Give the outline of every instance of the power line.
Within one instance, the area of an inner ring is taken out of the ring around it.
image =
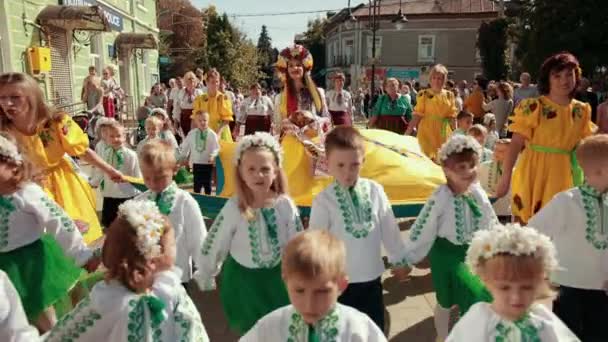
[[[277,12],[257,13],[253,13],[233,14],[229,14],[229,16],[234,17],[254,17],[277,16],[295,15],[304,14],[308,14],[323,13],[343,10],[341,9],[327,9],[323,10],[300,11],[284,12]]]

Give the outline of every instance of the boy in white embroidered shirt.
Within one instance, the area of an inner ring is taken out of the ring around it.
[[[113,120],[104,127],[107,146],[101,155],[105,161],[126,176],[141,178],[141,173],[136,152],[124,146],[125,138],[124,128],[117,120]],[[103,183],[101,191],[103,196],[103,203],[101,219],[102,226],[107,228],[112,223],[116,217],[119,205],[141,193],[130,184],[125,182],[121,183],[114,182],[105,173],[103,176]]]
[[[393,272],[400,280],[406,278],[408,270],[400,266],[405,260],[405,248],[389,201],[381,185],[371,180],[359,177],[364,160],[365,147],[363,137],[355,128],[348,126],[337,126],[326,136],[325,149],[328,161],[329,173],[336,179],[333,183],[316,196],[312,204],[310,222],[311,229],[327,229],[345,242],[347,251],[347,273],[351,282],[339,299],[340,303],[351,306],[365,313],[383,330],[384,326],[384,307],[382,292],[381,276],[384,270],[380,246],[384,245],[389,255],[389,262],[394,265]]]
[[[214,131],[209,128],[209,114],[206,112],[199,113],[192,117],[192,123],[196,128],[190,131],[180,147],[180,159],[183,159],[185,164],[191,164],[193,168],[194,183],[193,188],[194,192],[199,193],[203,187],[206,195],[210,195],[212,190],[211,185],[212,176],[215,158],[219,153],[220,146],[218,137]]]
[[[207,233],[203,217],[197,202],[188,192],[179,188],[172,179],[177,170],[177,164],[173,147],[165,141],[153,140],[143,146],[139,155],[139,160],[145,184],[150,190],[136,197],[136,200],[150,200],[155,202],[162,214],[168,217],[174,229],[177,249],[175,263],[182,271],[181,283],[186,283],[192,278],[192,262],[199,264],[198,256]]]
[[[503,173],[502,166],[510,145],[511,140],[506,138],[497,140],[494,147],[493,160],[482,162],[479,167],[479,180],[481,185],[489,196],[493,196]],[[493,207],[499,220],[504,223],[511,222],[511,197],[509,193],[508,195],[498,199],[493,203]]]
[[[584,172],[586,182],[582,185],[559,193],[529,221],[529,225],[550,236],[554,242],[559,255],[561,268],[551,274],[551,280],[559,286],[559,294],[553,303],[553,311],[582,341],[608,341],[608,331],[605,326],[605,318],[608,314],[608,296],[603,289],[603,284],[607,280],[604,264],[608,257],[608,135],[602,134],[585,138],[576,150],[577,159]]]
[[[282,276],[286,285],[291,304],[275,310],[262,318],[240,341],[245,342],[256,342],[311,341],[326,342],[330,341],[343,342],[357,341],[376,342],[386,341],[384,334],[368,316],[352,308],[337,303],[337,297],[348,287],[348,278],[346,274],[346,251],[344,243],[326,230],[309,230],[299,234],[286,245],[282,258]]]

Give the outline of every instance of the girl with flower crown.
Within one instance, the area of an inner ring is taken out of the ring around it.
[[[166,217],[162,215],[154,202],[129,200],[120,206],[117,218],[106,231],[106,238],[102,253],[103,264],[107,269],[105,280],[95,285],[88,297],[82,300],[73,311],[64,316],[46,337],[45,341],[173,341],[209,341],[198,311],[182,286],[178,270],[173,268],[176,250],[172,226]]]
[[[223,271],[220,294],[230,328],[241,334],[245,333],[261,318],[270,312],[289,303],[286,290],[281,277],[281,254],[284,246],[295,234],[303,229],[297,208],[287,194],[287,185],[285,175],[282,167],[283,155],[281,147],[274,137],[267,133],[258,132],[253,135],[244,136],[238,143],[235,154],[235,174],[237,194],[229,200],[216,218],[202,247],[202,256],[199,269],[194,276],[201,289],[209,290],[214,288],[213,279],[223,262]]]
[[[532,228],[509,224],[505,226],[498,225],[491,230],[476,231],[466,255],[466,261],[472,271],[480,277],[494,298],[489,304],[484,302],[473,305],[454,327],[446,342],[482,342],[493,341],[516,342],[572,342],[581,341],[549,310],[542,304],[534,302],[550,294],[547,276],[557,269],[556,251],[550,239]]]
[[[504,163],[504,173],[495,193],[497,197],[504,197],[511,187],[512,193],[512,207],[513,215],[518,222],[525,223],[558,193],[574,186],[580,185],[583,181],[583,174],[576,160],[574,152],[576,145],[584,138],[593,133],[594,125],[591,121],[591,105],[572,99],[582,75],[578,60],[571,53],[558,53],[548,58],[541,67],[538,85],[539,91],[542,96],[521,101],[515,110],[509,128],[513,135],[509,151]]]
[[[77,266],[83,266],[92,271],[99,264],[93,256],[93,251],[86,246],[76,225],[56,203],[37,185],[31,182],[31,166],[18,151],[16,145],[0,134],[0,269],[6,272],[13,283],[20,297],[28,319],[42,332],[50,330],[57,320],[52,305],[63,299],[77,282],[82,272]]]
[[[450,311],[453,306],[457,306],[462,315],[473,304],[480,301],[487,301],[491,298],[477,277],[470,274],[464,265],[465,254],[474,232],[491,228],[498,221],[487,195],[476,179],[482,148],[473,137],[461,135],[453,135],[439,150],[438,157],[448,182],[441,186],[431,195],[411,228],[409,237],[406,241],[406,257],[408,265],[417,264],[428,255],[431,265],[431,274],[436,294],[437,304],[434,314],[437,341],[444,341],[448,334]]]

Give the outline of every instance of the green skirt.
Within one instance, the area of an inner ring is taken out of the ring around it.
[[[83,270],[76,266],[72,260],[65,255],[61,247],[52,236],[44,235],[40,239],[30,244],[9,252],[0,253],[0,269],[6,272],[18,293],[29,321],[35,321],[43,311],[65,297],[77,282]]]
[[[492,302],[492,297],[478,277],[471,273],[464,261],[468,247],[468,245],[456,245],[444,238],[437,238],[434,243],[429,254],[429,258],[431,265],[431,275],[436,294],[437,301],[442,308],[449,308],[457,304],[461,315],[462,316],[474,304],[478,302]]]
[[[289,300],[285,286],[281,277],[281,264],[269,269],[253,269],[245,267],[240,264],[229,255],[224,263],[223,271],[220,286],[220,296],[230,328],[236,332],[242,335],[251,329],[259,319],[278,308],[288,305]]]

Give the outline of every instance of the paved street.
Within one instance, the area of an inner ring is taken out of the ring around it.
[[[388,270],[383,277],[383,282],[385,291],[384,300],[387,307],[387,329],[389,333],[389,341],[395,342],[402,341],[433,342],[435,337],[432,315],[435,299],[432,287],[430,273],[428,268],[415,269],[407,282],[401,283],[392,278]],[[200,312],[207,331],[212,342],[218,341],[223,342],[237,341],[238,337],[231,333],[224,318],[218,291],[208,292],[201,292],[194,289],[192,296]],[[408,228],[413,220],[407,220],[401,224],[402,231]]]

